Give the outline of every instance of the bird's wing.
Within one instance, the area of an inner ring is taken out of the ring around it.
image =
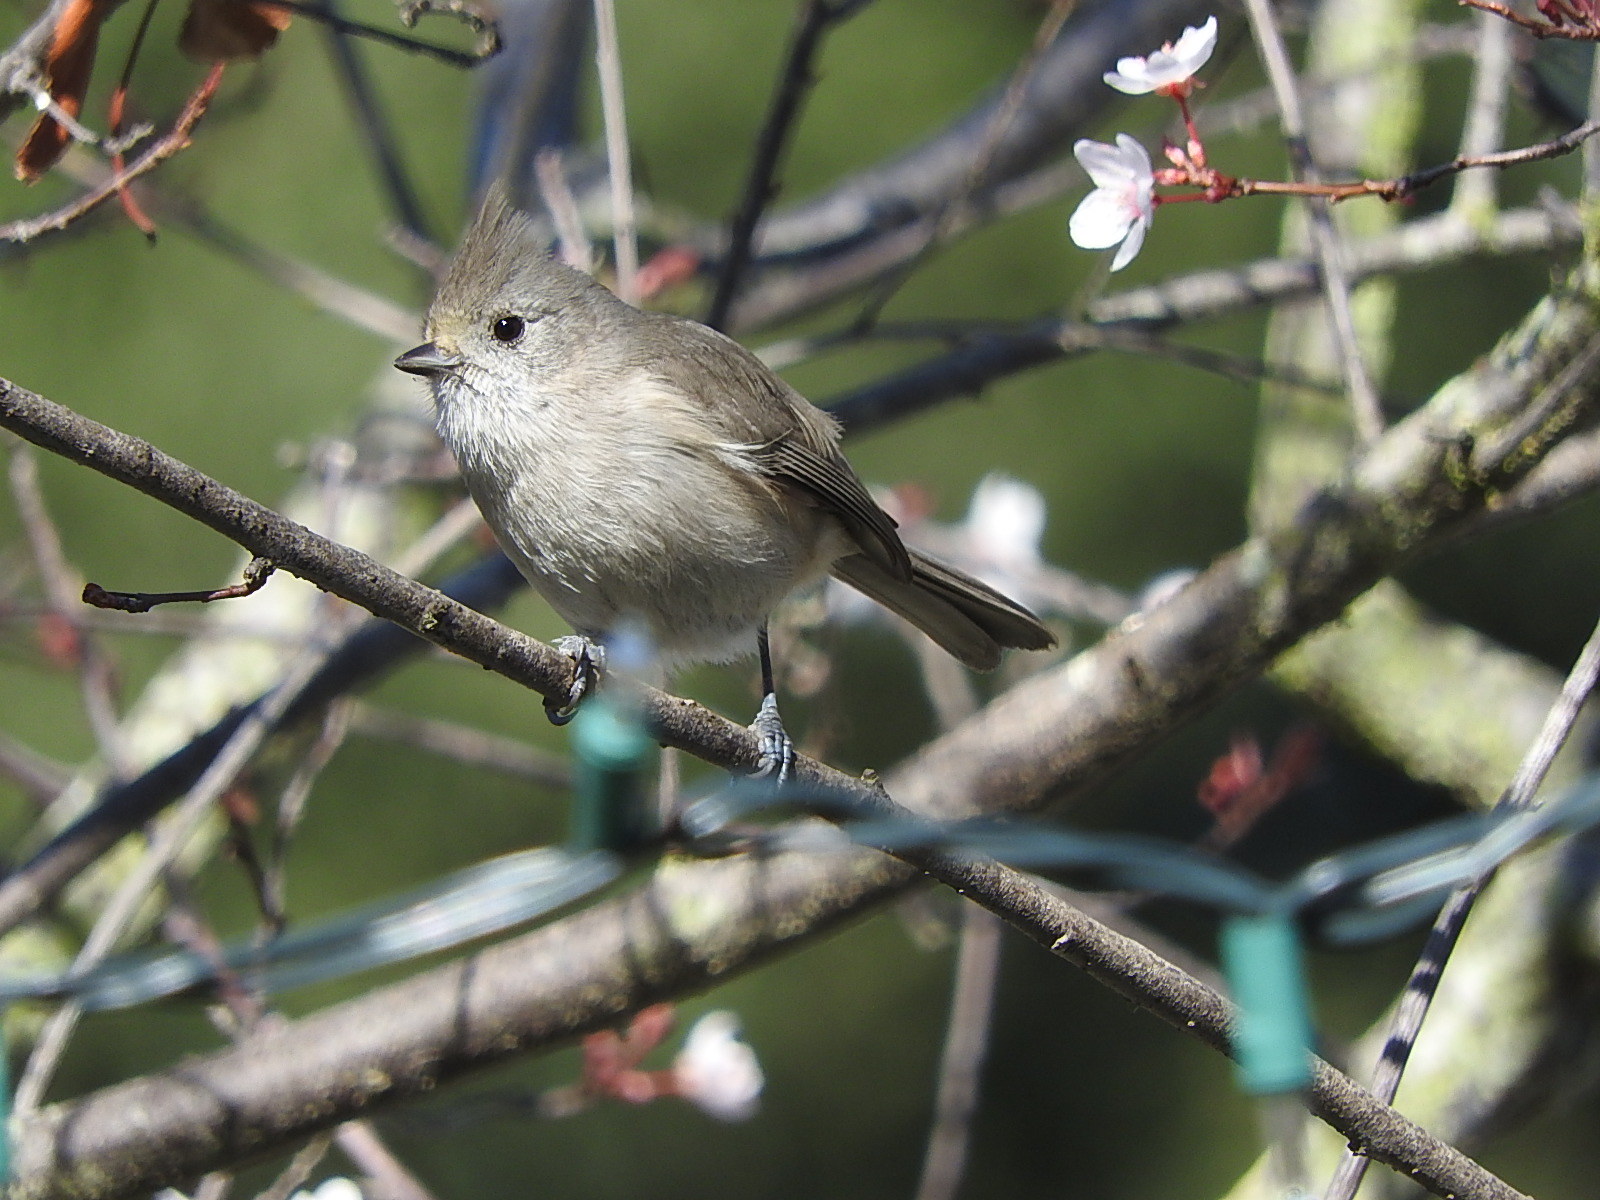
[[[691,396],[711,387],[738,393],[738,402],[706,413],[730,445],[737,445],[764,476],[799,489],[841,522],[862,551],[898,579],[911,580],[913,565],[892,517],[879,506],[838,448],[838,427],[833,418],[811,404],[743,346],[704,326],[675,318],[663,318],[676,324],[683,356],[652,365],[675,387]]]
[[[826,452],[808,444],[802,432],[784,435],[758,448],[753,457],[766,474],[795,485],[810,495],[842,522],[863,553],[901,580],[911,580],[912,570],[910,557],[898,534],[895,521],[873,499],[868,490],[836,448],[828,447]]]

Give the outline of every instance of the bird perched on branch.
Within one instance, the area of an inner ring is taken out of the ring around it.
[[[430,381],[440,436],[455,455],[469,491],[508,557],[579,636],[559,643],[575,660],[574,685],[565,703],[545,702],[554,721],[569,717],[598,662],[597,646],[629,619],[644,626],[665,668],[760,651],[764,697],[753,727],[761,737],[763,772],[786,776],[794,751],[778,715],[766,623],[769,612],[786,596],[831,574],[910,621],[969,668],[993,669],[1005,648],[1046,649],[1056,640],[1031,612],[976,579],[908,548],[839,450],[840,427],[738,343],[695,321],[636,309],[588,276],[550,258],[529,218],[512,208],[496,187],[469,230],[427,314],[425,343],[398,357],[395,366]]]

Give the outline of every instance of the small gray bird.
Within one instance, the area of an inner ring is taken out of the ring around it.
[[[907,619],[968,667],[992,670],[1006,647],[1045,649],[1056,639],[1031,612],[982,583],[908,548],[839,450],[840,428],[740,344],[697,322],[633,308],[591,278],[550,258],[529,219],[511,207],[498,188],[491,191],[428,311],[425,343],[397,358],[395,366],[431,382],[439,433],[459,463],[467,488],[508,557],[580,637],[560,643],[576,662],[573,692],[565,705],[546,704],[553,720],[565,720],[581,696],[599,644],[626,619],[643,624],[665,669],[760,650],[765,694],[754,727],[762,739],[763,771],[785,777],[794,751],[778,717],[766,631],[767,614],[785,597],[830,573]]]

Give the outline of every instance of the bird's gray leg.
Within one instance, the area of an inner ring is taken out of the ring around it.
[[[775,782],[780,786],[787,782],[795,756],[794,744],[784,727],[778,710],[767,623],[763,622],[758,629],[758,648],[762,675],[763,695],[760,707],[750,728],[758,735],[760,748],[760,765],[756,773],[757,777],[775,777]]]
[[[549,721],[556,726],[565,725],[573,718],[580,703],[605,669],[605,651],[604,646],[585,635],[568,635],[556,639],[553,645],[573,661],[573,675],[566,698],[559,702],[549,697],[544,698],[544,708]]]

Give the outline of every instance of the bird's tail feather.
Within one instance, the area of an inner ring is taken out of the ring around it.
[[[960,661],[976,670],[992,670],[999,664],[1003,648],[1047,649],[1057,644],[1054,635],[1031,612],[994,589],[960,571],[913,550],[910,554],[912,573],[910,580],[899,579],[881,564],[859,553],[835,561],[833,575],[912,623]]]

